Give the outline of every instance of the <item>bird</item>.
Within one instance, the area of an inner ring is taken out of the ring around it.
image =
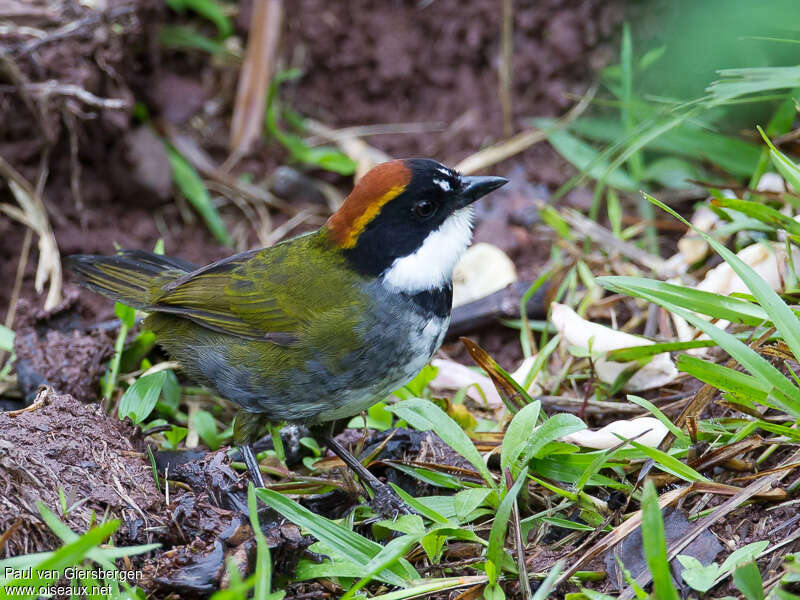
[[[473,202],[508,182],[500,176],[465,176],[430,158],[413,158],[384,162],[369,170],[320,229],[265,248],[246,251],[199,268],[186,261],[140,250],[124,250],[112,255],[72,255],[67,264],[80,283],[91,290],[147,313],[144,323],[172,359],[178,361],[187,376],[237,405],[233,436],[255,486],[265,486],[253,448],[269,424],[286,422],[306,424],[321,435],[329,449],[341,458],[373,492],[372,504],[381,512],[407,511],[395,492],[361,464],[334,438],[331,424],[360,413],[412,380],[430,360],[444,340],[452,308],[452,271],[472,240]]]

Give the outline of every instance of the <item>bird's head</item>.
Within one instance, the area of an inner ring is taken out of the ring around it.
[[[472,202],[507,183],[505,178],[484,176],[463,176],[433,160],[416,158],[386,162],[374,167],[359,182],[337,212],[328,219],[325,228],[331,241],[342,250],[355,269],[363,274],[382,278],[386,285],[399,291],[413,293],[439,288],[450,283],[454,266],[472,239]]]

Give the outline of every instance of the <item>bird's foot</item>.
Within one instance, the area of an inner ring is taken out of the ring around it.
[[[395,519],[400,515],[418,514],[414,510],[409,507],[389,485],[381,483],[382,484],[372,486],[373,493],[373,497],[369,504],[374,512],[386,518]]]

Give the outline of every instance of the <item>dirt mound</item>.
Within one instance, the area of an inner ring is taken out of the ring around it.
[[[118,544],[152,542],[145,528],[164,523],[154,522],[153,514],[165,500],[156,487],[149,461],[131,441],[134,431],[129,425],[107,415],[96,405],[84,404],[67,395],[59,395],[45,388],[39,395],[34,410],[0,413],[0,531],[11,533],[4,540],[7,557],[59,547],[58,540],[41,520],[37,505],[40,501],[53,511],[76,532],[85,532],[96,517],[109,513],[109,517],[121,519],[122,525],[114,537]],[[63,491],[68,511],[62,514],[59,490]]]

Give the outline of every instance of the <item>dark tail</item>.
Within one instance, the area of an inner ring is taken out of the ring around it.
[[[79,276],[81,284],[98,293],[138,309],[145,309],[156,301],[161,292],[161,286],[172,280],[195,270],[196,266],[185,261],[138,250],[126,250],[112,256],[88,255],[73,255],[67,258],[67,267]]]

